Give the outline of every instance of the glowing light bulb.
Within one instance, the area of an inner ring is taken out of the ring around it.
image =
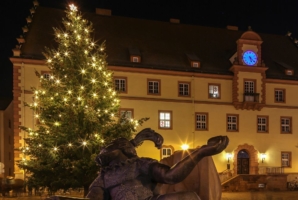
[[[85,146],[88,144],[86,143],[88,142],[84,141],[81,143]]]
[[[189,147],[189,145],[185,144],[184,144],[180,147],[184,150],[187,150]]]

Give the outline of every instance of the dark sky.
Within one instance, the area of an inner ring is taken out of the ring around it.
[[[292,36],[298,38],[298,1],[296,0],[235,0],[135,0],[43,0],[39,0],[40,5],[64,9],[68,3],[76,3],[81,11],[89,11],[94,12],[96,7],[107,8],[112,10],[112,15],[116,15],[155,20],[167,21],[171,18],[176,18],[180,19],[180,23],[224,28],[228,25],[238,26],[240,30],[246,30],[249,25],[255,32],[284,35],[289,31],[293,33]],[[2,41],[0,47],[0,98],[7,97],[12,98],[12,66],[8,58],[12,55],[12,50],[17,43],[16,38],[22,34],[22,27],[27,24],[25,18],[30,15],[29,9],[33,7],[32,0],[0,0],[0,34]]]

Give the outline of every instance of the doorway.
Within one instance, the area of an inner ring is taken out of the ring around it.
[[[243,149],[239,151],[237,155],[237,174],[249,174],[249,155],[247,151]]]

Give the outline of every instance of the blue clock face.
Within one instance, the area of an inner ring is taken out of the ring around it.
[[[247,51],[245,52],[244,52],[243,56],[243,60],[246,65],[250,65],[251,66],[257,63],[257,56],[255,52],[251,51]]]

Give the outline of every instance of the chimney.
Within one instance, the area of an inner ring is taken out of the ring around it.
[[[170,18],[170,23],[180,24],[180,19]]]
[[[112,11],[109,9],[96,8],[96,14],[106,16],[111,16],[112,15]]]
[[[238,31],[238,26],[234,26],[229,25],[226,27],[229,31],[230,30]]]

